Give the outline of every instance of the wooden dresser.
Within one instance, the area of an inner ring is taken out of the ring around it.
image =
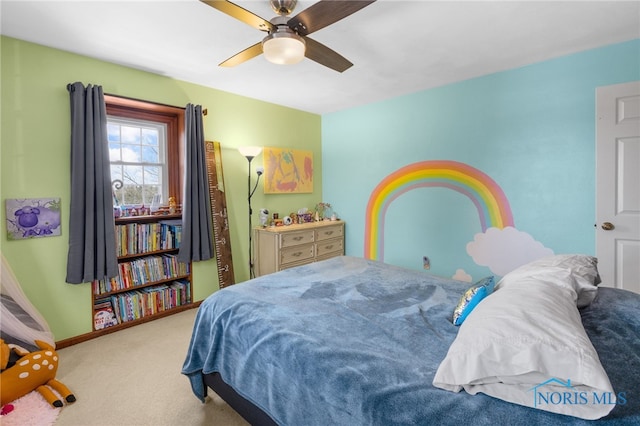
[[[337,256],[344,255],[344,233],[345,221],[325,221],[274,227],[254,227],[255,258],[254,263],[256,277],[293,267]]]

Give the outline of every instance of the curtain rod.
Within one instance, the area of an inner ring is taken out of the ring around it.
[[[125,99],[135,101],[154,104],[156,105],[170,107],[172,108],[185,109],[185,107],[176,106],[152,101],[140,99],[129,97],[118,95],[107,93],[103,95],[110,96]],[[202,114],[206,116],[208,112],[206,108],[202,110]]]

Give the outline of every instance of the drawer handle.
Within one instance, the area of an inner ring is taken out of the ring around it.
[[[334,231],[325,231],[325,235],[332,235]]]
[[[292,256],[294,257],[298,257],[302,255],[302,252],[295,252],[297,253],[293,253]]]
[[[305,237],[301,236],[297,236],[295,237],[292,238],[296,241],[299,241],[303,239]]]
[[[330,246],[325,246],[325,249],[329,250],[333,248],[333,245],[328,245]]]

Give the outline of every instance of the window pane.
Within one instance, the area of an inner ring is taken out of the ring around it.
[[[121,132],[122,142],[140,144],[140,129],[137,127],[121,126]]]
[[[160,162],[159,153],[157,147],[143,145],[141,148],[142,152],[142,162],[149,163],[158,163]]]
[[[111,173],[111,179],[112,181],[117,179],[122,180],[122,167],[118,165],[111,165],[111,169],[110,167]]]
[[[134,163],[140,163],[142,159],[141,151],[142,147],[139,145],[122,144],[122,155],[121,160],[125,162]]]
[[[111,178],[112,182],[116,179],[122,181],[122,170],[121,166],[115,165],[111,165],[110,172],[111,170]],[[116,189],[112,184],[112,188],[115,196],[114,205],[121,205],[123,202],[124,190],[121,186],[120,189]]]
[[[161,187],[156,185],[145,185],[143,188],[143,198],[144,196],[142,203],[146,206],[150,206],[153,199],[153,196],[157,194],[161,194]]]
[[[123,181],[125,185],[143,185],[143,170],[142,166],[130,166],[126,165],[128,166],[123,166]]]
[[[143,128],[142,131],[142,143],[147,145],[158,146],[159,140],[159,138],[158,131],[154,129],[149,129]]]
[[[111,162],[117,161],[121,161],[121,158],[120,143],[109,142],[109,157]]]
[[[120,141],[120,126],[115,124],[108,123],[107,127],[108,133],[108,141],[111,142],[116,142]]]
[[[160,167],[146,166],[144,169],[144,185],[151,185],[153,184],[158,185],[161,183],[161,171]]]
[[[136,206],[142,204],[142,186],[138,185],[125,185],[123,188],[122,204],[127,205],[132,205]]]

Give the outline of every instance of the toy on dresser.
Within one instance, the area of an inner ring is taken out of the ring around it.
[[[266,227],[267,225],[269,214],[269,213],[268,209],[264,208],[261,208],[260,211],[260,224],[262,227]]]

